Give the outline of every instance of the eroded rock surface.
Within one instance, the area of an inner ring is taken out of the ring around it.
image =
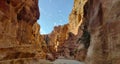
[[[74,5],[71,13],[69,17],[69,23],[65,25],[61,26],[59,26],[55,27],[53,31],[51,31],[53,32],[47,35],[46,34],[44,39],[47,40],[48,45],[50,50],[50,54],[51,52],[55,58],[58,58],[62,56],[63,57],[69,59],[75,59],[80,61],[84,61],[86,56],[87,50],[88,46],[89,48],[89,43],[91,43],[87,41],[87,39],[90,40],[90,37],[86,38],[84,38],[90,35],[85,33],[84,35],[85,29],[87,33],[87,29],[84,28],[84,25],[82,25],[83,17],[84,8],[84,4],[85,4],[87,0],[75,0],[74,3]],[[87,48],[85,48],[85,46],[83,45],[87,44]]]
[[[102,0],[88,0],[88,1],[85,6],[84,13],[85,13],[84,16],[86,20],[84,21],[88,22],[88,29],[91,35],[91,39],[90,46],[88,50],[87,57],[87,64],[119,64],[120,62],[120,45],[119,47],[120,43],[120,29],[119,31],[120,25],[120,0],[106,0],[108,1]]]
[[[56,55],[59,57],[60,56],[58,55],[63,56],[65,57],[63,58],[74,59],[81,61],[86,61],[86,64],[119,64],[120,56],[120,51],[119,45],[120,39],[119,34],[120,36],[120,29],[119,31],[120,25],[120,6],[120,1],[118,0],[106,0],[108,1],[100,0],[74,0],[74,4],[73,9],[71,13],[69,18],[68,29],[66,33],[64,34],[65,36],[67,32],[67,34],[66,39],[62,39],[64,41],[58,43],[60,44],[57,46],[58,50]],[[57,37],[56,34],[58,33],[51,33]],[[61,29],[57,29],[53,31],[55,32],[57,31]],[[57,43],[57,41],[54,41],[52,42]],[[52,39],[52,37],[50,37],[51,41]],[[53,38],[54,39],[58,40],[56,39],[58,38]],[[61,31],[57,32],[59,33]],[[57,39],[61,39],[61,38],[60,38]]]
[[[86,64],[119,64],[120,62],[120,32],[119,27],[120,29],[120,1],[118,0],[74,0],[74,5],[71,13],[69,17],[69,23],[65,25],[61,26],[56,26],[52,32],[52,33],[45,35],[40,35],[39,33],[40,27],[36,22],[39,17],[38,0],[1,0],[0,3],[0,63],[7,64],[8,63],[17,64],[15,63],[24,64],[30,63],[32,64],[36,64],[44,61],[39,60],[41,59],[45,59],[52,60],[52,61],[59,58],[73,59],[86,62]],[[50,62],[45,60],[46,64],[52,63]]]
[[[10,60],[14,59],[29,58],[45,59],[46,57],[46,52],[44,51],[43,50],[42,46],[44,42],[42,41],[42,37],[39,33],[40,27],[37,23],[38,22],[36,22],[39,17],[38,0],[1,0],[0,3],[0,61]]]

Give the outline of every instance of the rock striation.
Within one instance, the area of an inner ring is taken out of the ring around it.
[[[59,26],[55,27],[53,31],[51,31],[53,32],[47,35],[46,36],[44,39],[45,41],[46,39],[48,44],[49,48],[48,46],[50,52],[54,57],[55,58],[63,57],[69,59],[75,59],[80,61],[84,61],[87,53],[87,49],[89,46],[90,37],[87,36],[90,36],[88,32],[87,31],[86,32],[84,28],[84,24],[82,24],[82,22],[84,17],[83,16],[84,12],[83,14],[84,10],[84,4],[85,4],[87,0],[75,0],[74,3],[74,5],[71,13],[69,17],[69,23],[65,25],[61,26]],[[85,44],[87,47],[86,49],[84,46]],[[87,32],[88,34],[85,33]],[[87,37],[89,38],[86,38]]]
[[[42,46],[44,43],[43,39],[42,41],[42,37],[39,33],[40,27],[37,23],[37,19],[39,19],[39,13],[38,4],[38,0],[1,0],[0,3],[0,61],[5,61],[15,59],[30,58],[45,59],[46,57],[46,53],[43,49]]]
[[[78,30],[80,26],[81,25],[83,20],[84,8],[83,8],[85,3],[86,3],[87,0],[74,0],[74,3],[72,11],[69,16],[69,24],[68,22],[69,26],[68,25],[69,29],[69,32],[71,32],[76,35],[78,34]]]
[[[58,42],[60,43],[58,45],[57,43],[57,48],[58,48],[56,53],[57,57],[61,56],[65,58],[71,59],[75,59],[81,61],[85,61],[86,63],[87,64],[119,64],[120,56],[120,51],[119,45],[120,39],[119,34],[120,36],[120,29],[119,31],[120,25],[120,14],[119,10],[120,10],[119,4],[120,6],[120,1],[118,0],[113,0],[115,1],[109,0],[105,1],[101,0],[74,0],[74,5],[71,13],[69,17],[69,22],[67,26],[68,28],[66,32],[64,32],[64,35],[66,39],[58,38],[56,34],[59,33],[59,36],[61,36],[61,34],[59,30],[61,30],[61,28],[59,28],[55,29],[52,33],[55,37],[49,37],[50,39],[50,41],[55,39],[55,41],[52,41],[54,44]],[[58,41],[61,39],[62,39],[62,41]],[[50,33],[49,35],[51,35]],[[51,49],[53,49],[52,47]],[[66,35],[68,36],[65,36]]]
[[[88,31],[89,31],[91,36],[90,47],[88,48],[87,59],[86,57],[87,64],[118,64],[120,63],[119,59],[120,60],[120,32],[119,28],[120,28],[120,0],[106,0],[108,1],[102,0],[87,0],[89,1],[85,4],[84,9],[84,18],[85,18],[84,22],[88,23]]]
[[[1,0],[0,3],[0,64],[34,64],[39,64],[39,63],[43,64],[43,63],[47,64],[51,64],[51,62],[42,59],[54,60],[60,58],[73,59],[81,61],[86,63],[87,64],[119,64],[120,62],[120,29],[119,31],[120,25],[120,1],[118,0],[74,0],[74,5],[71,13],[69,17],[69,23],[64,25],[59,26],[55,26],[53,31],[49,34],[45,35],[40,35],[39,33],[40,27],[37,23],[37,19],[39,19],[39,17],[38,0]]]

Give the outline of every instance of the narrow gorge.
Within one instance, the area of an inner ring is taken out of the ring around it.
[[[53,31],[50,34],[42,35],[39,33],[40,28],[39,24],[37,22],[40,16],[40,12],[38,6],[38,0],[1,0],[0,3],[0,64],[60,64],[59,62],[55,62],[55,60],[60,59],[66,59],[71,61],[74,60],[81,62],[84,62],[84,64],[119,64],[120,62],[120,11],[120,0],[74,0],[74,3],[72,11],[69,16],[69,23],[64,25],[55,26]],[[77,63],[75,64],[79,64],[81,63]],[[65,61],[68,62],[70,61]]]

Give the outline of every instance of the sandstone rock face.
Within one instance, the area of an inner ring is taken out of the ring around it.
[[[69,17],[69,24],[68,22],[69,26],[69,32],[71,32],[76,35],[78,32],[79,27],[82,23],[84,10],[83,11],[84,4],[85,4],[87,0],[74,0],[74,5],[71,13]]]
[[[79,40],[82,36],[82,32],[83,34],[82,30],[78,30],[81,32],[77,34],[79,35],[74,35],[73,33],[68,31],[68,24],[66,25],[60,26],[56,26],[52,32],[53,33],[51,33],[47,35],[43,35],[45,41],[47,45],[48,50],[49,50],[47,54],[47,59],[50,60],[54,60],[61,57],[64,58],[71,59],[75,59],[80,61],[84,61],[86,56],[86,53],[87,49],[81,48],[80,47],[82,44],[79,43]],[[78,54],[79,55],[80,54],[85,54],[83,56],[79,58]]]
[[[102,0],[74,0],[74,5],[71,13],[69,17],[69,23],[65,25],[61,26],[56,26],[52,32],[51,34],[45,35],[40,35],[39,33],[40,27],[36,22],[39,17],[38,0],[1,0],[0,3],[0,64],[10,64],[8,63],[17,64],[15,63],[21,64],[25,64],[29,63],[30,64],[39,64],[40,62],[44,63],[45,62],[49,64],[50,62],[45,60],[41,61],[37,59],[43,59],[54,60],[58,58],[62,58],[73,59],[86,62],[86,64],[119,64],[120,62],[120,29],[119,31],[120,25],[120,1],[118,0],[106,0],[108,1]]]
[[[40,28],[36,21],[39,17],[38,0],[1,0],[0,3],[0,61],[10,60],[14,59],[27,58],[46,58],[46,54],[42,49],[42,45],[41,41],[42,42],[41,38],[42,38],[39,33],[39,30]]]
[[[49,50],[48,52],[51,54],[53,54],[54,58],[58,57],[56,55],[58,54],[56,53],[58,50],[58,46],[64,43],[65,39],[66,40],[68,36],[67,32],[68,34],[68,24],[67,24],[63,26],[58,26],[54,27],[54,29],[51,34],[45,35],[44,34],[44,39],[46,43]]]
[[[84,11],[83,9],[84,5],[86,2],[86,0],[75,0],[74,3],[74,5],[71,13],[69,17],[69,23],[65,25],[61,26],[59,26],[55,27],[51,34],[45,35],[45,37],[44,38],[48,46],[50,53],[52,53],[55,58],[59,58],[59,56],[63,56],[64,58],[71,59],[75,59],[80,61],[84,61],[86,56],[87,50],[88,49],[85,49],[81,48],[81,45],[79,39],[81,39],[83,35],[83,31],[81,25],[82,25],[83,15],[83,11]],[[83,57],[79,57],[79,55],[81,56]]]
[[[56,45],[57,45],[57,52],[55,53],[53,53],[57,55],[57,56],[61,55],[65,57],[66,58],[72,59],[76,59],[82,61],[84,61],[86,58],[86,64],[119,64],[120,56],[120,48],[119,44],[120,40],[119,34],[120,36],[120,29],[119,31],[120,25],[120,11],[119,13],[120,7],[120,1],[118,0],[106,0],[108,1],[100,0],[74,0],[74,6],[72,11],[69,17],[68,29],[67,32],[64,33],[64,35],[68,35],[64,38],[58,38],[57,34],[59,33],[59,36],[61,36],[61,34],[59,30],[63,29],[61,28],[57,28],[50,34],[48,35],[53,35],[47,37],[51,39],[50,40],[49,43],[51,40],[54,44],[52,49],[54,49]],[[59,41],[59,45],[56,44],[60,39],[62,39],[62,41]],[[73,34],[70,37],[69,33]],[[73,55],[72,57],[71,55],[71,51]],[[74,51],[77,50],[77,52]],[[58,52],[60,53],[56,54]],[[52,50],[54,51],[56,50]],[[54,35],[54,38],[53,36]],[[73,53],[74,52],[76,53]]]
[[[3,61],[0,61],[0,64],[53,64],[53,63],[47,60],[41,59],[37,60],[39,59],[31,58],[24,58],[20,59],[16,59]]]
[[[88,50],[87,57],[86,62],[87,60],[87,64],[119,64],[120,62],[120,29],[119,31],[120,25],[120,0],[106,0],[108,1],[102,0],[88,0],[88,1],[85,5],[84,10],[85,12],[84,13],[85,21],[88,22],[88,29],[91,35],[91,39],[90,46]]]

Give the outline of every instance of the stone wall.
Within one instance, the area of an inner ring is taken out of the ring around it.
[[[108,1],[102,0],[87,0],[89,1],[85,4],[84,9],[85,13],[84,11],[85,22],[87,23],[88,21],[88,29],[91,35],[91,39],[90,46],[88,50],[87,57],[86,62],[87,60],[87,64],[118,64],[120,63],[119,59],[120,60],[120,32],[119,28],[120,28],[120,1],[118,0],[106,0]]]
[[[10,60],[14,59],[27,58],[41,58],[45,59],[46,58],[46,54],[43,50],[42,47],[42,42],[45,43],[41,40],[42,38],[40,34],[39,35],[40,26],[36,23],[37,19],[39,19],[39,13],[38,4],[38,0],[1,0],[0,3],[0,61]]]

